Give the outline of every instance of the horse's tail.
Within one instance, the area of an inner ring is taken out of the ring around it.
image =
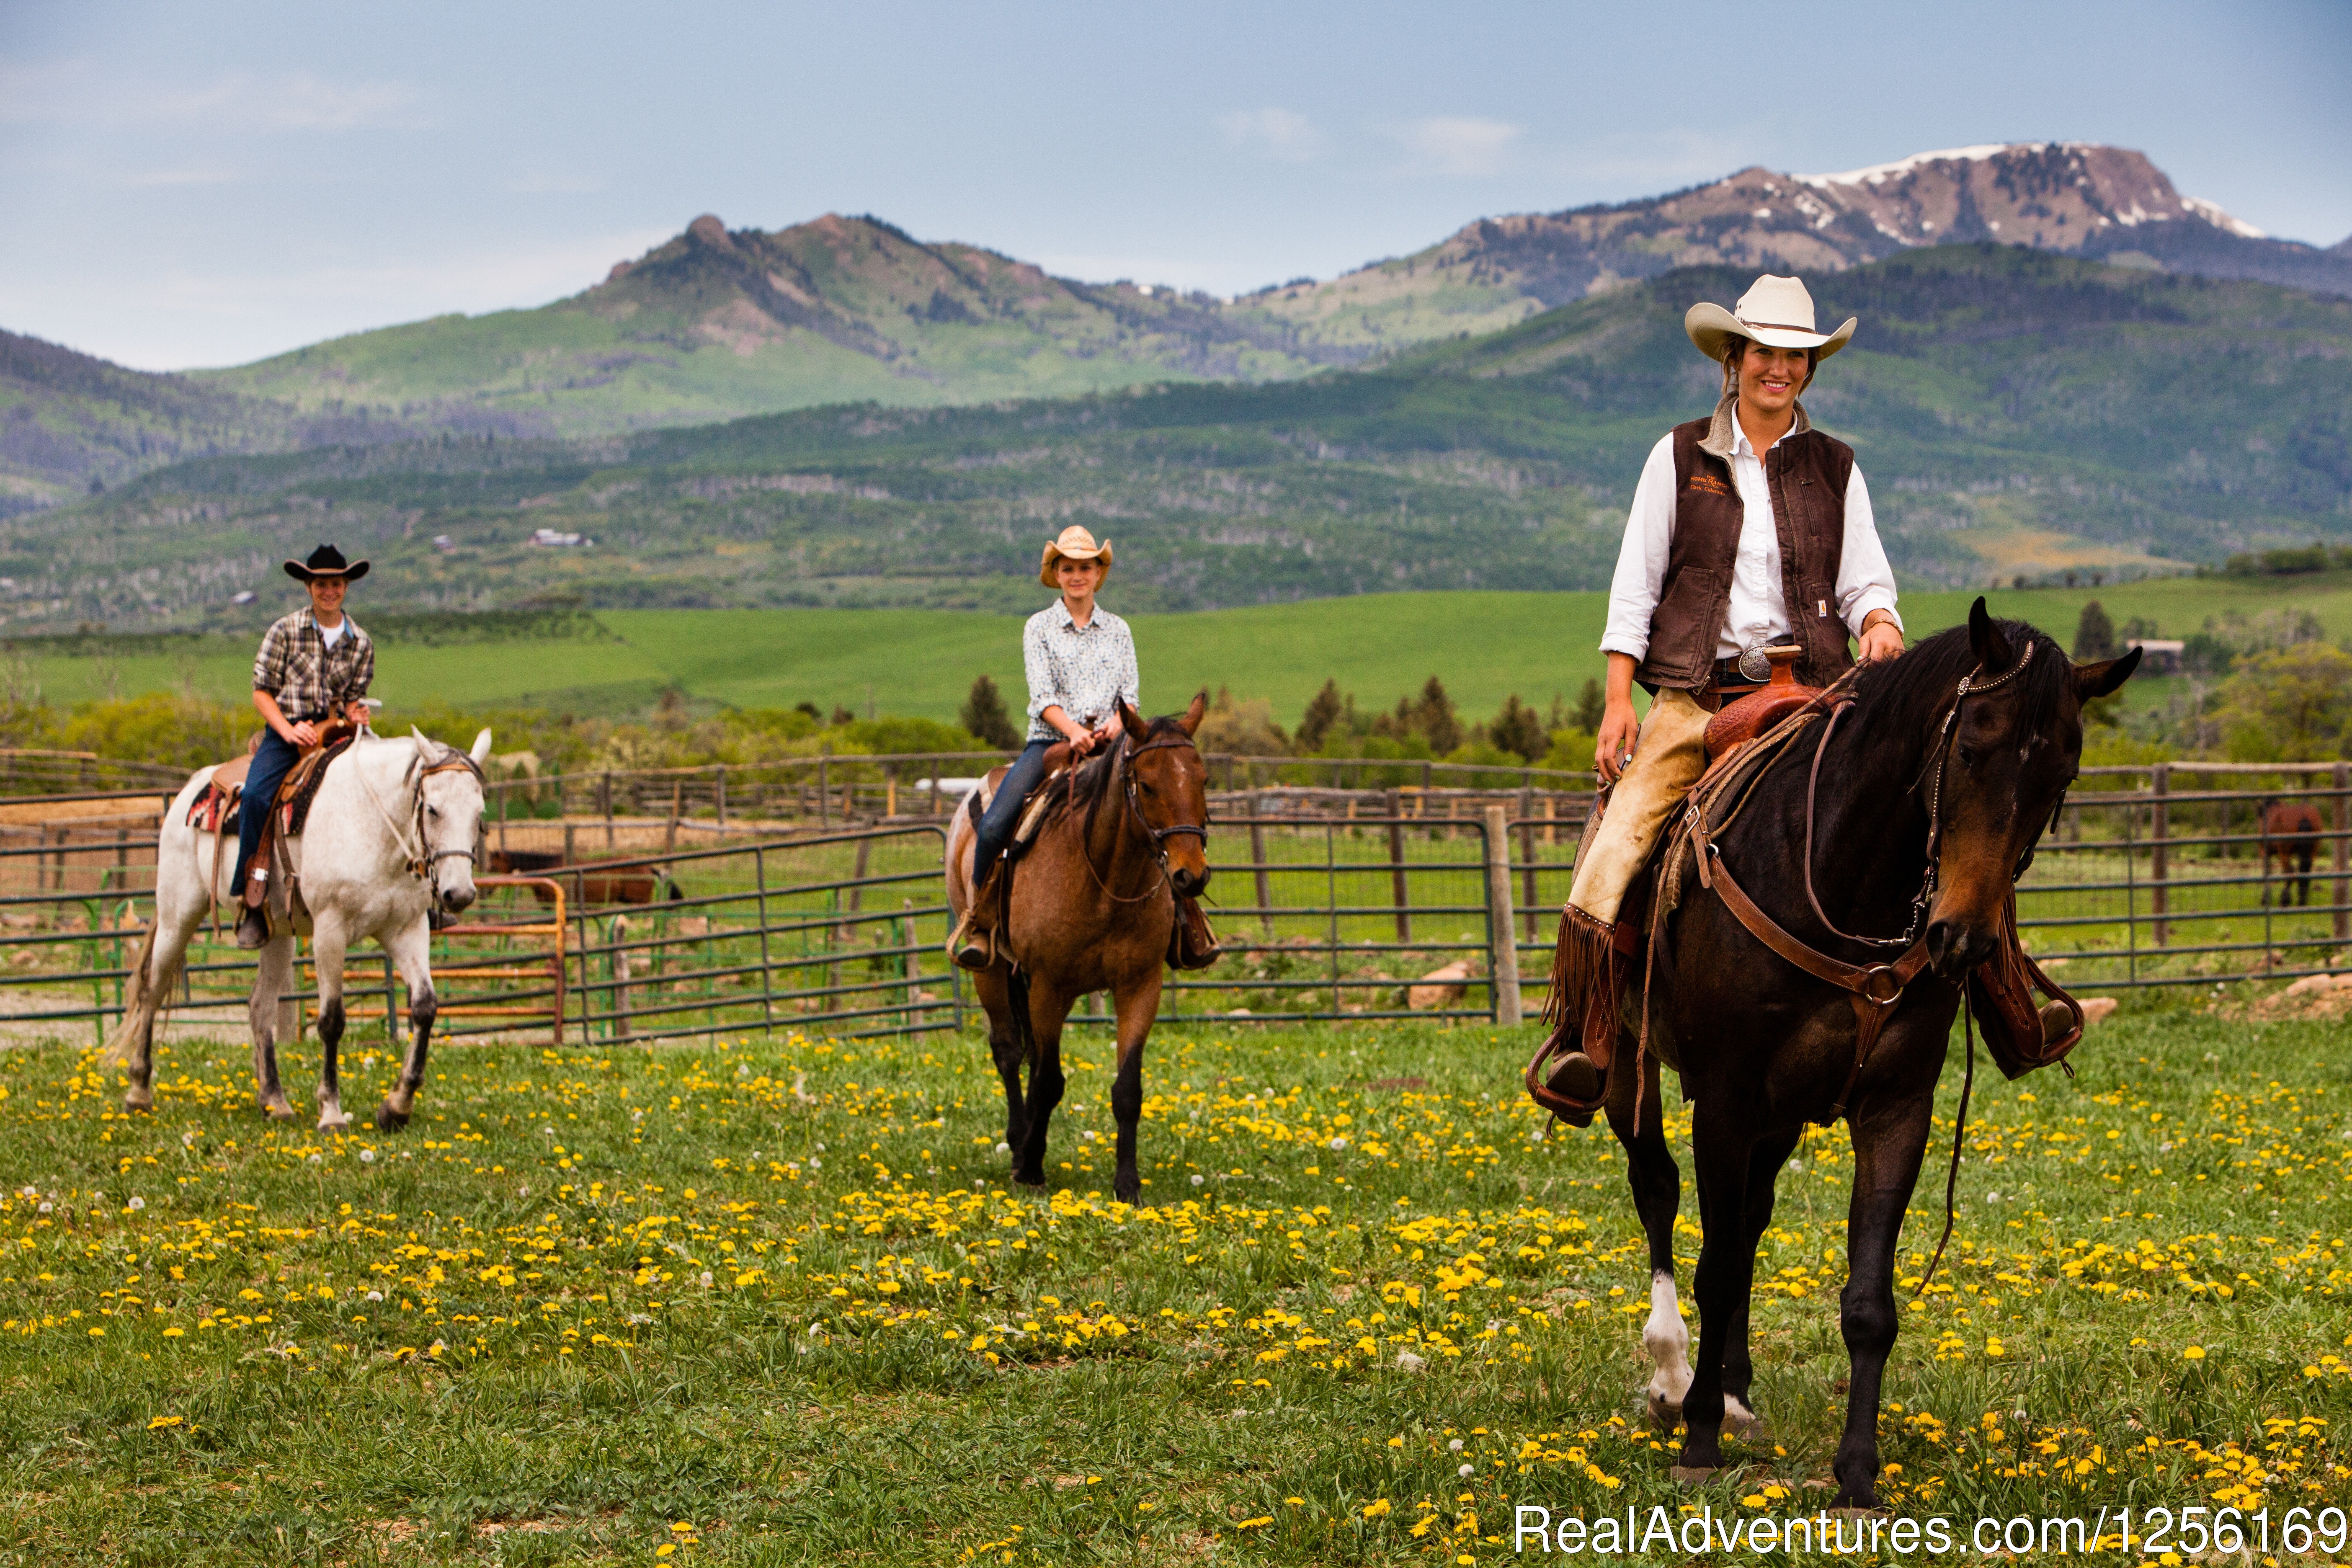
[[[150,970],[157,931],[161,919],[149,921],[142,937],[127,981],[122,1016],[103,1047],[100,1059],[101,1066],[114,1069],[129,1065],[134,1054],[141,1019],[153,987]]]

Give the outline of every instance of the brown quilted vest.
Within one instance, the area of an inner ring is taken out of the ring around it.
[[[1653,616],[1647,652],[1635,675],[1647,687],[1702,691],[1711,686],[1718,637],[1726,618],[1745,510],[1727,460],[1701,448],[1714,422],[1703,418],[1675,426],[1675,518],[1661,598]],[[1783,597],[1795,641],[1805,649],[1794,675],[1801,684],[1824,687],[1852,665],[1846,627],[1835,610],[1835,587],[1842,557],[1845,491],[1854,456],[1848,446],[1809,427],[1780,440],[1763,458],[1781,563]]]

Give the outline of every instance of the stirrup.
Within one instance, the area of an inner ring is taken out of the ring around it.
[[[968,910],[949,940],[947,949],[950,959],[959,967],[974,972],[987,969],[994,961],[992,931],[974,929],[977,906],[971,910]]]
[[[244,906],[235,931],[236,945],[241,949],[250,951],[267,947],[269,938],[268,917],[261,906]]]
[[[1552,1108],[1554,1115],[1570,1126],[1588,1127],[1607,1099],[1608,1070],[1599,1066],[1582,1050],[1562,1054],[1548,1076],[1544,1086],[1571,1109]]]

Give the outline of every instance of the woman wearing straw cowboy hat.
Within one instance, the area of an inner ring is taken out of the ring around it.
[[[1139,672],[1131,634],[1124,620],[1096,605],[1095,596],[1113,562],[1113,547],[1108,539],[1098,544],[1087,529],[1073,524],[1043,547],[1039,574],[1041,585],[1060,590],[1059,602],[1028,618],[1023,637],[1030,723],[1025,748],[999,786],[978,826],[971,879],[971,900],[948,946],[954,962],[967,969],[985,969],[992,960],[994,909],[987,879],[1014,831],[1026,798],[1045,774],[1046,750],[1056,742],[1068,742],[1074,762],[1120,733],[1118,704],[1139,702]]]
[[[1611,955],[1619,907],[1674,809],[1705,770],[1703,730],[1719,706],[1769,679],[1766,647],[1796,646],[1798,682],[1823,687],[1850,666],[1849,632],[1864,659],[1895,658],[1904,648],[1895,584],[1875,529],[1867,489],[1850,447],[1813,428],[1799,399],[1822,362],[1847,345],[1857,325],[1851,317],[1831,333],[1816,330],[1812,299],[1799,279],[1764,275],[1730,310],[1702,302],[1686,312],[1685,331],[1700,353],[1723,366],[1722,394],[1711,416],[1677,426],[1652,448],[1637,486],[1612,585],[1604,637],[1609,676],[1595,763],[1610,788],[1605,813],[1580,854],[1561,926],[1549,1014],[1559,1035],[1580,1031],[1584,1048],[1558,1058],[1549,1087],[1572,1102],[1597,1109],[1605,1090],[1623,971]],[[1631,690],[1637,680],[1654,696],[1646,719],[1636,721]]]
[[[239,851],[230,886],[246,889],[246,868],[254,858],[278,784],[304,751],[320,745],[322,729],[337,717],[364,726],[369,715],[364,700],[374,671],[373,643],[342,609],[347,585],[369,574],[369,561],[348,562],[332,544],[320,544],[305,561],[286,560],[282,569],[308,588],[310,606],[285,615],[269,627],[260,647],[253,671],[253,704],[268,726],[247,773],[239,828]],[[259,949],[268,940],[267,920],[257,903],[247,900],[236,931],[239,947]],[[250,874],[255,882],[267,879],[268,867],[255,866]]]

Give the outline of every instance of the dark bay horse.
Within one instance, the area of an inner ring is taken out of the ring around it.
[[[1687,847],[1679,908],[1656,929],[1644,1070],[1612,1074],[1606,1113],[1629,1158],[1629,1182],[1650,1243],[1654,1311],[1643,1337],[1660,1370],[1651,1387],[1653,1415],[1685,1422],[1680,1474],[1718,1469],[1727,1413],[1738,1436],[1752,1434],[1749,1295],[1757,1248],[1773,1212],[1776,1176],[1810,1123],[1846,1119],[1856,1157],[1840,1322],[1851,1362],[1847,1419],[1834,1462],[1837,1506],[1874,1508],[1880,1381],[1899,1325],[1893,1287],[1898,1237],[1927,1146],[1933,1100],[1967,973],[1996,952],[2019,873],[2079,767],[2082,702],[2120,687],[2140,655],[2077,668],[2052,638],[2020,622],[1994,622],[1979,598],[1967,626],[1934,636],[1897,660],[1863,667],[1846,688],[1853,701],[1816,752],[1821,720],[1769,764],[1713,842],[1713,890],[1701,885]],[[1682,1363],[1687,1340],[1675,1306],[1672,1244],[1680,1174],[1660,1126],[1658,1058],[1675,1065],[1693,1111],[1692,1143],[1704,1236],[1693,1283],[1701,1333],[1695,1365]],[[1724,870],[1789,937],[1845,965],[1881,966],[1877,1038],[1858,1060],[1862,1005],[1769,947],[1727,906]],[[1637,1060],[1643,996],[1631,985],[1620,1026],[1619,1060]]]
[[[2263,863],[2265,880],[2262,900],[2268,906],[2273,898],[2266,877],[2274,859],[2282,883],[2277,900],[2282,907],[2294,904],[2308,907],[2313,867],[2323,826],[2319,810],[2310,801],[2264,800],[2259,808]]]
[[[1156,1013],[1176,917],[1175,896],[1194,897],[1206,886],[1206,768],[1192,740],[1206,710],[1203,693],[1182,716],[1149,721],[1121,703],[1122,739],[1046,785],[1053,797],[1047,816],[1013,871],[1009,915],[997,928],[997,962],[975,976],[976,990],[989,1018],[991,1049],[1004,1087],[1013,1173],[1022,1184],[1043,1185],[1048,1121],[1064,1091],[1059,1041],[1069,1010],[1083,995],[1108,989],[1117,1018],[1117,1065],[1110,1100],[1118,1128],[1114,1197],[1132,1205],[1141,1197],[1136,1154],[1143,1051]],[[970,809],[956,813],[946,847],[948,896],[957,920],[969,901],[973,822]],[[1021,1081],[1024,1061],[1030,1072],[1025,1100]]]

